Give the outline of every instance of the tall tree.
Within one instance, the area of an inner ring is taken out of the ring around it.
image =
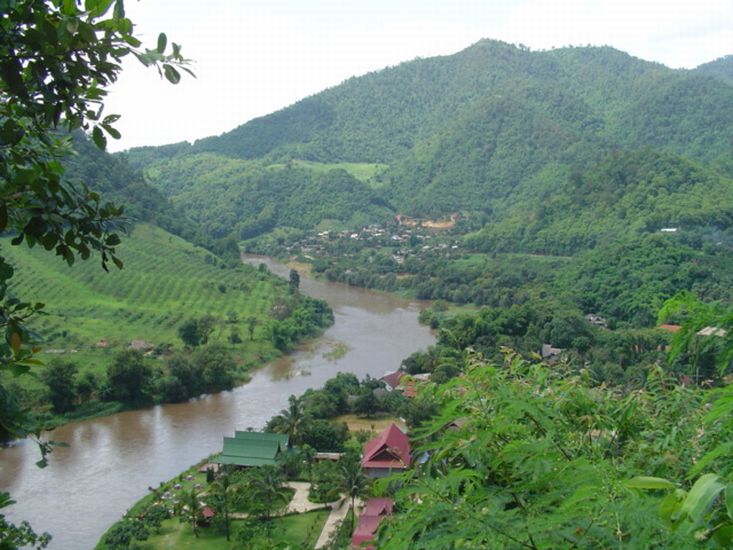
[[[300,281],[300,276],[297,270],[291,269],[289,273],[289,284],[291,291],[295,291],[299,289]]]
[[[292,394],[289,398],[289,406],[285,409],[281,410],[279,414],[272,418],[269,424],[269,428],[277,433],[286,434],[290,437],[291,444],[298,445],[302,439],[302,433],[306,417],[305,413],[302,406],[302,401],[297,397]]]
[[[242,495],[246,487],[243,483],[239,483],[233,480],[229,472],[225,472],[220,478],[209,485],[208,493],[215,497],[220,504],[219,511],[222,515],[224,519],[226,541],[230,541],[230,516],[231,506],[233,502],[238,496]]]
[[[74,381],[78,368],[75,363],[68,361],[52,361],[43,372],[41,376],[42,381],[47,385],[50,399],[54,412],[59,413],[65,413],[73,408],[73,401],[76,395]]]
[[[150,367],[146,364],[142,353],[136,350],[127,350],[118,354],[108,369],[107,375],[111,398],[126,403],[141,403],[148,399],[148,391],[152,373]]]
[[[252,470],[247,483],[253,509],[257,513],[267,520],[269,520],[273,512],[282,508],[287,504],[290,493],[284,485],[285,480],[283,474],[280,469],[274,466],[264,466]]]
[[[191,524],[194,535],[198,538],[198,523],[202,516],[202,507],[200,498],[201,496],[194,487],[190,491],[184,492],[178,505],[178,512],[181,518]]]
[[[354,508],[356,499],[367,495],[369,490],[369,481],[364,472],[360,460],[355,456],[346,455],[342,460],[339,469],[339,479],[340,489],[350,498],[351,504],[350,504],[352,516],[351,531],[353,532],[354,528],[355,516]]]

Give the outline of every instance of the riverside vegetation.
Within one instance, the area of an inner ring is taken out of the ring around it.
[[[447,548],[662,547],[669,548],[730,547],[733,525],[730,495],[731,406],[730,369],[733,347],[730,338],[696,336],[708,324],[733,329],[733,311],[699,302],[690,294],[681,294],[666,303],[660,312],[660,320],[681,322],[682,329],[669,341],[669,351],[648,350],[650,361],[643,376],[619,383],[571,358],[549,365],[506,348],[497,355],[495,342],[485,338],[520,323],[513,311],[453,318],[446,310],[441,318],[440,340],[435,349],[404,361],[406,372],[430,372],[430,380],[419,384],[417,397],[409,399],[398,391],[384,392],[384,382],[341,374],[299,398],[291,395],[289,407],[271,419],[267,429],[289,434],[298,451],[285,455],[279,466],[283,475],[312,481],[310,500],[327,503],[343,493],[339,464],[313,462],[313,451],[347,451],[341,461],[357,460],[361,446],[373,433],[360,431],[347,432],[339,421],[347,411],[370,419],[384,414],[405,416],[417,460],[406,472],[364,486],[361,495],[390,496],[396,500],[395,516],[385,520],[377,535],[377,548]],[[236,521],[232,546],[223,543],[226,526],[221,519],[207,529],[207,540],[225,547],[273,548],[310,547],[281,541],[274,522],[266,519],[254,531],[247,522]],[[164,526],[147,522],[154,498],[146,497],[147,513],[136,506],[121,524],[151,548],[167,547],[155,531],[170,532],[177,519],[167,519]],[[712,366],[706,385],[681,384],[674,369],[659,364]],[[235,475],[242,489],[238,506],[246,507],[256,493],[246,489],[248,479],[267,475],[256,469]],[[346,536],[332,540],[330,548],[348,548],[349,518],[343,524]],[[202,480],[198,498],[216,502]],[[463,324],[462,341],[456,338],[455,321]],[[179,526],[189,522],[187,514],[178,514]],[[630,363],[645,365],[643,354]],[[123,528],[117,526],[106,538]]]
[[[17,379],[5,377],[6,414],[12,414],[13,408],[34,407],[35,421],[47,426],[70,419],[156,402],[178,402],[204,393],[225,390],[247,379],[247,371],[283,353],[301,339],[315,334],[333,322],[329,308],[323,303],[292,292],[287,282],[253,266],[230,267],[215,255],[157,227],[138,223],[120,248],[129,269],[105,274],[93,265],[82,264],[71,269],[47,261],[42,251],[9,248],[8,258],[17,269],[13,291],[21,295],[32,295],[50,305],[32,327],[46,338],[39,355],[49,365],[39,378],[22,377]],[[186,329],[193,323],[198,329],[193,338]],[[135,340],[142,349],[128,349]]]
[[[662,303],[680,290],[691,291],[703,300],[731,304],[733,261],[733,169],[729,153],[733,124],[732,55],[690,71],[672,70],[607,47],[571,47],[539,52],[486,39],[454,55],[413,61],[356,78],[219,136],[188,143],[134,149],[124,154],[133,165],[143,169],[148,182],[194,220],[210,237],[239,239],[246,250],[310,263],[314,273],[350,284],[406,293],[410,296],[491,307],[529,306],[549,319],[601,315],[613,327],[644,330],[653,326]]]

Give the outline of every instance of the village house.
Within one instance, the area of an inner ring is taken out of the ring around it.
[[[396,389],[399,385],[401,378],[407,374],[403,371],[399,370],[384,375],[381,380],[385,382],[387,391],[392,391]]]
[[[410,463],[410,448],[408,436],[392,422],[380,435],[365,443],[362,464],[366,477],[377,478],[386,477],[395,472],[400,472],[408,468]]]
[[[430,373],[420,373],[412,375],[399,370],[385,375],[380,379],[385,382],[387,391],[392,391],[396,390],[402,392],[405,397],[414,398],[417,394],[418,384],[430,381]]]
[[[586,321],[591,324],[598,327],[607,328],[608,324],[606,319],[599,315],[590,313],[585,316]]]
[[[132,340],[127,348],[131,350],[143,351],[144,352],[153,350],[155,347],[155,345],[144,340]]]
[[[391,516],[393,512],[393,500],[389,498],[372,498],[367,501],[363,511],[359,518],[359,522],[352,536],[351,542],[354,547],[359,548],[363,548],[363,544],[373,541],[377,530],[383,518],[387,516]],[[367,546],[366,549],[374,549],[374,546]]]
[[[220,465],[228,464],[243,467],[275,465],[277,459],[281,453],[287,452],[289,444],[289,439],[288,435],[265,432],[236,431],[234,437],[224,437],[223,448],[222,452],[212,458],[211,462]]]
[[[695,335],[704,337],[709,336],[724,337],[728,334],[726,330],[722,328],[710,326],[706,326],[698,331]]]
[[[543,344],[540,351],[541,358],[549,364],[553,364],[559,359],[561,354],[565,351],[563,348],[554,347],[550,344]]]

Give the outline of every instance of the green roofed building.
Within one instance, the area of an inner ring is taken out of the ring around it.
[[[236,431],[234,437],[224,437],[223,448],[221,453],[212,458],[212,462],[220,464],[228,464],[242,466],[253,466],[274,465],[279,454],[288,450],[289,436],[282,434],[259,432]]]

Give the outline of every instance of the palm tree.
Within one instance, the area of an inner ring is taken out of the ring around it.
[[[303,411],[301,401],[296,396],[292,395],[289,398],[289,404],[288,408],[284,409],[270,421],[270,428],[277,433],[287,434],[290,438],[290,444],[295,445],[300,443],[301,434],[305,420],[305,415]]]
[[[284,485],[284,476],[279,468],[272,466],[262,466],[252,470],[247,485],[252,502],[258,503],[264,519],[269,520],[273,511],[287,504],[290,495],[289,491]]]
[[[198,537],[197,523],[202,514],[202,509],[200,499],[199,501],[200,496],[193,487],[190,492],[184,493],[178,506],[178,512],[181,517],[186,517],[187,520],[191,522],[192,527],[195,537]]]
[[[351,499],[351,508],[352,518],[351,533],[354,529],[355,515],[354,509],[356,498],[364,496],[369,492],[369,481],[364,473],[360,460],[353,458],[346,458],[341,461],[339,472],[339,480],[340,490],[347,494]]]
[[[219,480],[212,482],[209,486],[209,494],[219,498],[221,503],[221,507],[220,511],[223,515],[225,523],[225,530],[226,540],[230,541],[230,521],[229,517],[230,509],[230,502],[244,491],[245,485],[241,483],[233,483],[228,471]]]

